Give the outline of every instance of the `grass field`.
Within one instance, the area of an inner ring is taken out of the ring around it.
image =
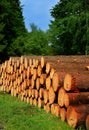
[[[49,113],[47,114],[43,109],[33,106],[31,106],[31,105],[21,101],[17,98],[16,97],[12,97],[12,96],[5,93],[0,92],[0,130],[73,130],[73,129],[69,127],[67,123],[61,121],[60,118],[57,117],[52,115]]]

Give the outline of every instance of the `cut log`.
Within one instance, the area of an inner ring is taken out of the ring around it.
[[[29,100],[30,104],[31,106],[33,103],[33,98],[31,96]]]
[[[44,109],[48,114],[51,110],[51,106],[48,102],[46,105],[45,103]]]
[[[41,58],[41,67],[43,68],[45,65],[45,60],[43,56]]]
[[[51,114],[55,115],[55,103],[51,105]]]
[[[38,99],[39,94],[38,90],[35,90],[35,99]]]
[[[33,105],[36,106],[38,105],[38,102],[34,97],[33,101]]]
[[[44,105],[44,101],[42,99],[38,98],[38,107],[43,108]]]
[[[64,103],[67,108],[69,105],[83,104],[88,104],[89,102],[89,92],[79,92],[77,93],[65,93],[64,98]]]
[[[43,99],[44,95],[44,88],[40,88],[39,93],[39,95],[40,99]]]
[[[60,115],[60,106],[58,104],[54,106],[56,107],[54,108],[55,110],[55,114],[58,118]]]
[[[50,63],[48,61],[46,64],[46,74],[49,74],[51,67]]]
[[[65,121],[66,119],[66,109],[64,108],[60,108],[60,117],[62,121]]]
[[[49,95],[48,90],[45,89],[44,92],[44,103],[46,104],[47,103],[49,99]]]
[[[46,89],[49,90],[51,86],[51,80],[49,75],[48,78],[47,76],[45,83],[46,81]]]
[[[84,105],[80,106],[73,107],[75,106],[69,106],[67,109],[67,120],[68,124],[74,128],[75,128],[84,124],[85,126],[85,120],[87,115],[87,111],[89,114],[89,104],[88,106]]]
[[[38,65],[37,72],[38,77],[40,77],[42,72],[42,68],[41,65]]]
[[[82,91],[88,91],[89,89],[89,78],[88,77],[89,75],[85,74],[82,74],[76,73],[76,75],[68,74],[65,75],[64,82],[64,87],[66,91],[71,91],[69,90],[74,91],[79,91],[77,90]]]
[[[86,118],[86,130],[89,130],[89,113]]]
[[[66,92],[63,87],[61,87],[58,92],[58,103],[62,108],[64,105],[64,96]]]
[[[49,92],[49,103],[51,104],[55,102],[56,96],[55,91],[54,93],[53,87],[50,87]]]
[[[40,88],[40,78],[37,78],[36,81],[36,89],[39,90]]]
[[[40,79],[40,84],[43,85],[45,84],[45,82],[47,75],[45,74],[41,74]]]
[[[50,78],[52,79],[54,74],[56,70],[53,68],[51,68],[50,73]]]
[[[54,89],[55,93],[61,86],[63,86],[64,77],[65,73],[63,72],[64,73],[60,72],[55,72],[52,79],[52,85]]]

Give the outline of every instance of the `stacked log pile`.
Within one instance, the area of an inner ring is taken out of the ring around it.
[[[51,112],[54,115],[61,118],[62,121],[67,121],[68,124],[74,128],[75,128],[83,124],[86,129],[89,130],[89,75],[77,73],[76,72],[68,73],[62,70],[58,69],[56,70],[52,63],[49,63],[51,62],[45,60],[44,57],[43,57],[36,59],[25,56],[20,56],[22,57],[10,57],[9,60],[5,61],[4,63],[0,65],[0,91],[3,91],[9,93],[13,96],[17,96],[20,100],[42,108],[47,112]],[[60,64],[58,60],[59,65],[60,67]]]

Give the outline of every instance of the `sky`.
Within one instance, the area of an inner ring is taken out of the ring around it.
[[[53,19],[50,14],[50,9],[52,9],[53,5],[54,7],[56,3],[60,1],[58,0],[20,0],[21,4],[22,6],[23,4],[23,11],[22,9],[23,13],[22,11],[23,14],[25,25],[28,31],[30,31],[30,24],[33,23],[39,28],[43,30],[44,31],[45,31],[49,28],[48,24],[49,26],[50,20],[51,20]]]

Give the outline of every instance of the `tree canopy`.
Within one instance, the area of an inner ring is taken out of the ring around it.
[[[89,45],[89,1],[87,0],[60,0],[51,10],[51,16],[55,19],[51,21],[50,28],[49,30],[51,34],[51,39],[52,45],[54,49],[55,53],[60,54],[68,54],[66,55],[75,54],[85,54],[85,50],[86,52]]]

